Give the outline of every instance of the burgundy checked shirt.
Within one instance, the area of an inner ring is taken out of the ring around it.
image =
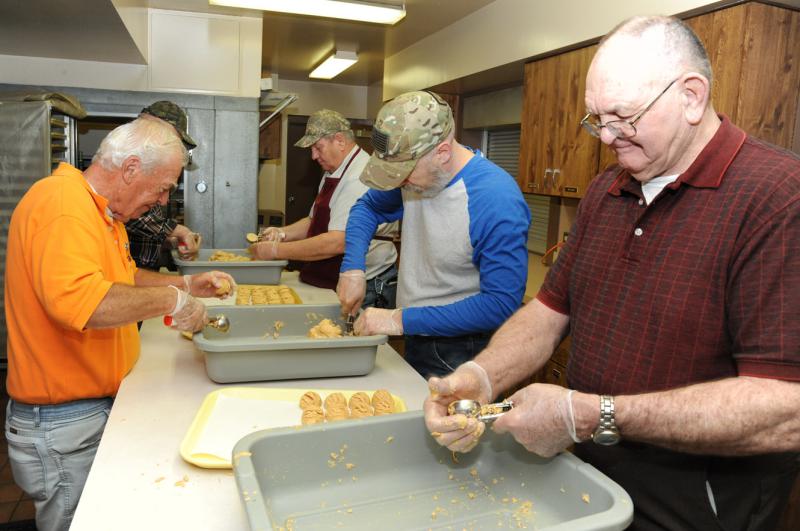
[[[595,178],[580,206],[570,237],[536,297],[549,308],[570,316],[572,347],[568,370],[569,386],[580,391],[607,394],[626,394],[657,391],[739,375],[800,381],[800,157],[749,136],[724,117],[720,128],[689,169],[647,205],[638,182],[616,166]]]

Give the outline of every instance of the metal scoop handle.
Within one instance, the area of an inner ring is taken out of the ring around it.
[[[513,402],[509,400],[497,403],[489,404],[481,406],[477,401],[468,399],[463,399],[451,403],[448,407],[449,415],[462,414],[468,417],[475,418],[480,421],[487,422],[495,420],[513,408]]]

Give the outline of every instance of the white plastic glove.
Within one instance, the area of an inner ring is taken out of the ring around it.
[[[270,227],[272,226],[260,229],[258,235],[258,242],[284,241],[286,237],[286,233],[281,229],[277,227]]]
[[[258,260],[270,261],[278,259],[278,246],[279,240],[273,240],[269,241],[262,241],[252,244],[248,247],[248,253]]]
[[[366,292],[366,279],[364,270],[348,270],[339,274],[339,278],[336,289],[336,292],[341,304],[343,315],[355,315],[362,305]]]
[[[177,249],[180,258],[185,260],[189,259],[190,260],[195,258],[198,253],[201,240],[201,235],[193,232],[188,232],[187,234],[178,236],[178,242]]]
[[[426,427],[438,443],[453,451],[468,452],[476,446],[485,429],[485,424],[475,419],[460,415],[449,416],[447,409],[450,403],[462,399],[473,399],[482,404],[490,403],[493,396],[491,383],[485,370],[476,362],[470,361],[461,365],[451,374],[443,378],[433,377],[428,382],[430,396],[425,400],[424,407]]]
[[[177,297],[175,305],[173,309],[169,314],[172,318],[172,326],[182,331],[196,332],[202,330],[208,320],[205,305],[185,292],[173,286],[169,286],[177,293]]]
[[[236,290],[236,283],[232,276],[227,273],[219,271],[212,271],[193,275],[184,275],[183,279],[185,291],[196,297],[217,297],[223,299],[231,295]],[[226,286],[224,281],[228,281],[229,289],[225,290]]]
[[[575,434],[575,424],[570,391],[562,387],[548,384],[532,384],[516,392],[509,398],[514,404],[513,408],[495,421],[492,428],[497,433],[511,433],[514,438],[528,450],[544,457],[551,457],[562,451],[578,440]]]
[[[364,310],[355,322],[353,327],[355,335],[364,336],[382,334],[397,336],[403,334],[402,313],[400,309],[383,309],[371,307]]]

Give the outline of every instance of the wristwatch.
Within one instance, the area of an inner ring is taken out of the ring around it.
[[[621,438],[619,431],[615,423],[615,418],[614,397],[606,395],[600,395],[600,420],[598,425],[592,436],[593,441],[597,444],[605,446],[610,446],[618,443]]]

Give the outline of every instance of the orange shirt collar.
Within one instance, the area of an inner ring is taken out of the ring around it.
[[[67,163],[61,162],[53,173],[53,175],[77,179],[81,182],[81,184],[91,196],[99,212],[106,223],[112,226],[114,219],[107,214],[109,202],[107,198],[97,193],[88,182],[81,171]]]

